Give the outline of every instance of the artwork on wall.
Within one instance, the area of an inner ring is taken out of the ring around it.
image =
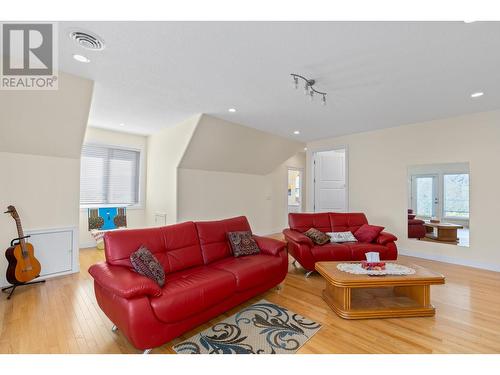
[[[439,243],[449,244],[468,247],[469,243],[470,221],[469,198],[469,163],[448,163],[446,164],[416,165],[408,167],[408,238]]]
[[[126,208],[124,207],[107,207],[103,208],[88,208],[88,230],[90,231],[94,229],[99,230],[108,230],[120,228],[127,227]]]

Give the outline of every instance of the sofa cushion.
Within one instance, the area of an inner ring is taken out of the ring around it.
[[[289,213],[288,217],[290,229],[303,233],[311,228],[315,228],[323,232],[328,232],[332,231],[330,222],[329,213]]]
[[[368,222],[364,213],[329,213],[330,223],[331,221],[332,232],[340,232],[349,231],[353,233],[357,230],[363,225],[368,223]]]
[[[130,260],[130,255],[143,245],[148,248],[151,252],[159,261],[166,273],[174,272],[203,264],[203,260],[196,228],[194,222],[186,222],[162,227],[111,231],[106,233],[104,237],[105,245],[105,253],[107,262],[113,265],[119,265],[132,267]]]
[[[379,234],[379,233],[383,231],[384,227],[365,224],[353,233],[356,238],[359,242],[367,243],[371,243],[372,242],[376,239]]]
[[[243,215],[239,217],[217,221],[197,222],[195,223],[197,230],[204,262],[206,264],[213,262],[226,257],[232,257],[232,252],[227,237],[227,232],[242,231],[251,231],[248,221]]]
[[[366,260],[365,253],[370,252],[379,252],[381,260],[386,259],[387,247],[378,244],[356,243],[347,243],[343,245],[349,247],[351,255],[350,256],[352,261]]]
[[[323,245],[329,242],[330,242],[330,237],[326,234],[322,232],[315,228],[311,228],[302,234],[308,237],[312,240],[314,244],[319,245]]]
[[[321,261],[346,261],[351,260],[351,251],[346,244],[330,243],[320,246],[315,246],[311,248],[311,252],[316,262]]]
[[[257,244],[252,235],[251,231],[238,231],[236,232],[228,232],[227,235],[232,251],[234,257],[238,257],[248,255],[252,255],[259,254],[260,250]]]
[[[229,272],[234,275],[236,282],[238,292],[244,291],[255,287],[267,281],[270,275],[280,271],[282,262],[281,257],[261,254],[252,256],[235,258],[226,258],[210,264],[209,267]]]
[[[162,296],[150,299],[151,306],[157,318],[167,323],[181,321],[213,306],[234,294],[236,290],[236,281],[232,273],[204,266],[200,266],[170,274],[168,276],[168,281],[162,291]]]
[[[132,265],[135,271],[153,280],[161,287],[163,287],[165,282],[165,273],[163,268],[154,255],[145,247],[141,246],[137,251],[131,254],[130,259]]]

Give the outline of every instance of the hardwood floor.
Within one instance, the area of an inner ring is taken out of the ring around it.
[[[326,282],[316,273],[306,280],[303,270],[290,265],[289,273],[280,290],[273,289],[247,302],[245,306],[264,298],[323,324],[319,332],[300,349],[298,353],[500,353],[500,287],[500,273],[403,256],[399,258],[427,267],[446,276],[446,284],[442,286],[433,286],[431,292],[432,301],[438,311],[435,317],[423,318],[381,319],[350,321],[337,317],[320,296]],[[85,249],[80,252],[81,270],[79,274],[49,280],[44,284],[19,289],[11,300],[7,301],[4,295],[0,295],[0,353],[138,353],[120,332],[111,332],[112,324],[99,308],[94,297],[92,278],[86,272],[90,265],[103,259],[103,252],[96,249]],[[240,310],[240,306],[161,347],[154,349],[152,353],[173,353],[171,346],[181,341]]]

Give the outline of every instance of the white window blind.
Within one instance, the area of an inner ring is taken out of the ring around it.
[[[107,146],[85,144],[82,149],[81,162],[80,191],[80,205],[135,204],[139,203],[139,172],[140,152],[133,150],[123,149]]]

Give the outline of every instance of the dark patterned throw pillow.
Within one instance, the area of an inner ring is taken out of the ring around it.
[[[165,283],[165,273],[163,268],[156,258],[145,246],[141,246],[139,249],[130,255],[130,260],[135,271],[153,280],[161,287],[163,287]]]
[[[250,231],[238,231],[236,232],[228,232],[227,235],[229,241],[235,258],[240,256],[258,254],[260,250]]]
[[[306,236],[310,238],[313,242],[314,243],[318,245],[323,245],[330,242],[330,237],[326,234],[322,232],[315,228],[310,228],[309,230],[303,233]]]

